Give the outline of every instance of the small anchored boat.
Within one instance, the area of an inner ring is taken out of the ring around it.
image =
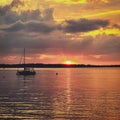
[[[23,57],[24,63],[23,62],[24,66],[24,69],[22,70],[17,70],[16,76],[17,75],[35,75],[36,73],[34,69],[29,67],[26,67],[25,63],[26,65],[25,58],[26,56],[25,51],[25,47],[24,50],[24,59]]]

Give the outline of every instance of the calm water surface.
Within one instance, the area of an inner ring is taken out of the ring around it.
[[[16,76],[16,70],[0,70],[0,119],[7,119],[14,120],[18,119],[23,120],[120,120],[120,68],[66,68],[54,69],[51,68],[47,69],[40,69],[36,71],[38,75],[34,76]],[[55,74],[58,73],[58,75]]]

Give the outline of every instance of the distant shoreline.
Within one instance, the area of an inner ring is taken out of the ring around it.
[[[25,67],[40,68],[86,68],[91,67],[89,68],[102,67],[120,67],[120,65],[96,65],[86,64],[88,65],[84,64],[72,64],[68,65],[64,64],[36,64],[30,63],[32,64],[24,64],[26,65],[22,64],[0,64],[0,68],[21,68]]]

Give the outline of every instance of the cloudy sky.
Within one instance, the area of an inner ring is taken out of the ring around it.
[[[19,63],[20,58],[23,52],[23,48],[26,48],[27,57],[26,60],[29,63],[65,63],[65,61],[72,61],[72,63],[83,64],[120,64],[120,0],[0,0],[0,63]]]

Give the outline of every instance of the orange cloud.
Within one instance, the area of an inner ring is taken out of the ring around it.
[[[68,4],[77,4],[86,3],[86,0],[55,0],[55,2]]]
[[[86,0],[89,2],[95,3],[98,2],[96,3],[102,2],[107,3],[109,1],[107,0]]]

